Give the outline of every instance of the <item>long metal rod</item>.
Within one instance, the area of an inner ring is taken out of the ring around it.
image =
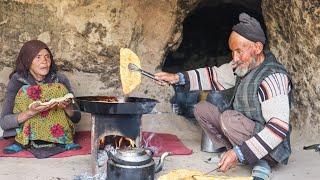
[[[219,169],[220,167],[221,166],[217,166],[216,168],[210,171],[203,174],[203,175],[207,175]]]
[[[205,176],[219,169],[221,167],[219,166],[218,166],[212,170],[201,175],[192,175],[192,178],[195,179],[196,179],[196,176]]]

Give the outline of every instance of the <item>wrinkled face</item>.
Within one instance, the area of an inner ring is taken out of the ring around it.
[[[249,71],[256,67],[257,61],[257,56],[254,52],[253,42],[251,42],[241,36],[237,33],[236,32],[232,32],[229,38],[229,47],[232,52],[233,62],[235,65],[235,69],[234,71],[237,76],[242,77],[246,75]]]
[[[36,80],[40,81],[44,79],[47,74],[48,74],[50,70],[51,62],[50,54],[46,49],[42,49],[33,60],[29,70],[30,72]]]

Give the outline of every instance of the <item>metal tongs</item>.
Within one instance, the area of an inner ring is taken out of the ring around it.
[[[171,84],[165,81],[156,79],[155,76],[155,75],[141,69],[134,64],[133,63],[129,63],[128,65],[128,69],[132,71],[136,71],[141,73],[143,75],[154,80],[159,82],[164,83]]]

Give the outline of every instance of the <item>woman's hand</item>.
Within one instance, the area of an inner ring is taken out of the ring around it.
[[[70,118],[72,116],[74,112],[73,108],[71,104],[71,100],[69,99],[70,100],[66,100],[58,103],[57,106],[59,108],[63,109]]]
[[[54,102],[55,103],[51,103],[47,105],[43,105],[37,104],[38,103],[32,105],[29,109],[29,111],[31,111],[34,115],[40,112],[45,111],[46,111],[55,107],[58,103]]]
[[[69,100],[64,100],[66,101],[59,102],[57,105],[57,107],[65,110],[69,108],[70,109],[71,109],[71,105]]]
[[[54,102],[56,103],[51,103],[47,105],[41,105],[37,103],[36,103],[32,105],[31,106],[28,110],[19,114],[17,118],[18,123],[22,123],[31,118],[37,114],[43,111],[46,111],[55,107],[58,103]]]
[[[175,84],[179,82],[179,75],[172,73],[162,72],[158,72],[160,73],[156,73],[154,74],[156,79],[164,81],[169,83],[170,84]],[[163,85],[167,85],[161,82],[157,81],[158,84]]]

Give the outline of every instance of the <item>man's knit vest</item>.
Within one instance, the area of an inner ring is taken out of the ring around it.
[[[265,60],[256,68],[251,71],[244,77],[240,80],[239,84],[236,88],[233,104],[233,109],[240,112],[248,118],[254,121],[255,125],[254,134],[260,132],[264,127],[266,123],[266,119],[262,116],[261,105],[258,96],[258,90],[261,83],[266,77],[272,74],[277,73],[287,74],[291,84],[291,79],[289,75],[282,64],[279,63],[271,52],[265,50]],[[291,126],[290,125],[289,132],[283,142],[270,152],[270,156],[275,160],[280,163],[287,164],[288,158],[291,154],[290,139]],[[291,93],[290,92],[289,98],[291,103]]]

